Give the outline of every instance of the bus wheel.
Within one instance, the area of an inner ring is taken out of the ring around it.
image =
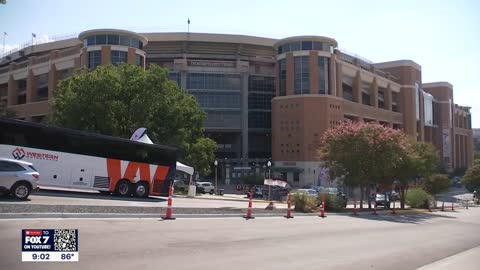
[[[134,192],[133,192],[135,196],[140,198],[144,198],[148,197],[149,192],[148,191],[149,189],[148,184],[147,184],[144,182],[137,182],[134,187]]]
[[[132,192],[132,186],[130,182],[126,180],[121,180],[117,185],[115,190],[115,194],[116,194],[123,197],[128,196],[130,196]]]

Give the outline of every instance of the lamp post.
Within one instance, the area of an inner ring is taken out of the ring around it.
[[[270,166],[271,168],[271,163],[270,159],[267,163],[268,171],[268,179],[271,179]],[[270,182],[268,196],[268,200],[271,200],[271,184]]]
[[[217,188],[217,171],[218,161],[215,159],[214,163],[215,167],[215,193],[218,193]]]

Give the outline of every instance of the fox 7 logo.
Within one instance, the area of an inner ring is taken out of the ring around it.
[[[25,150],[24,152],[23,148],[16,148],[13,152],[12,150],[12,155],[15,159],[20,160],[25,157]]]

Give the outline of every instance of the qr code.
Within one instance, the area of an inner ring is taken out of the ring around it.
[[[76,230],[72,229],[56,229],[54,233],[54,250],[57,251],[68,252],[73,251],[77,251],[76,249],[77,243]]]

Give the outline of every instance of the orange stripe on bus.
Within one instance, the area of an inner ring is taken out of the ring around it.
[[[165,166],[157,166],[157,168],[154,175],[154,181],[157,180],[165,180],[167,176],[169,169],[169,167]]]
[[[120,160],[112,159],[107,159],[107,170],[108,176],[110,179],[110,185],[109,189],[112,190],[114,189],[119,179],[121,179],[121,162]]]
[[[129,162],[126,169],[124,176],[124,178],[131,180],[133,180],[137,174],[138,171],[140,171],[140,179],[142,180],[146,180],[150,181],[151,177],[150,176],[150,165],[146,163],[133,162]]]

